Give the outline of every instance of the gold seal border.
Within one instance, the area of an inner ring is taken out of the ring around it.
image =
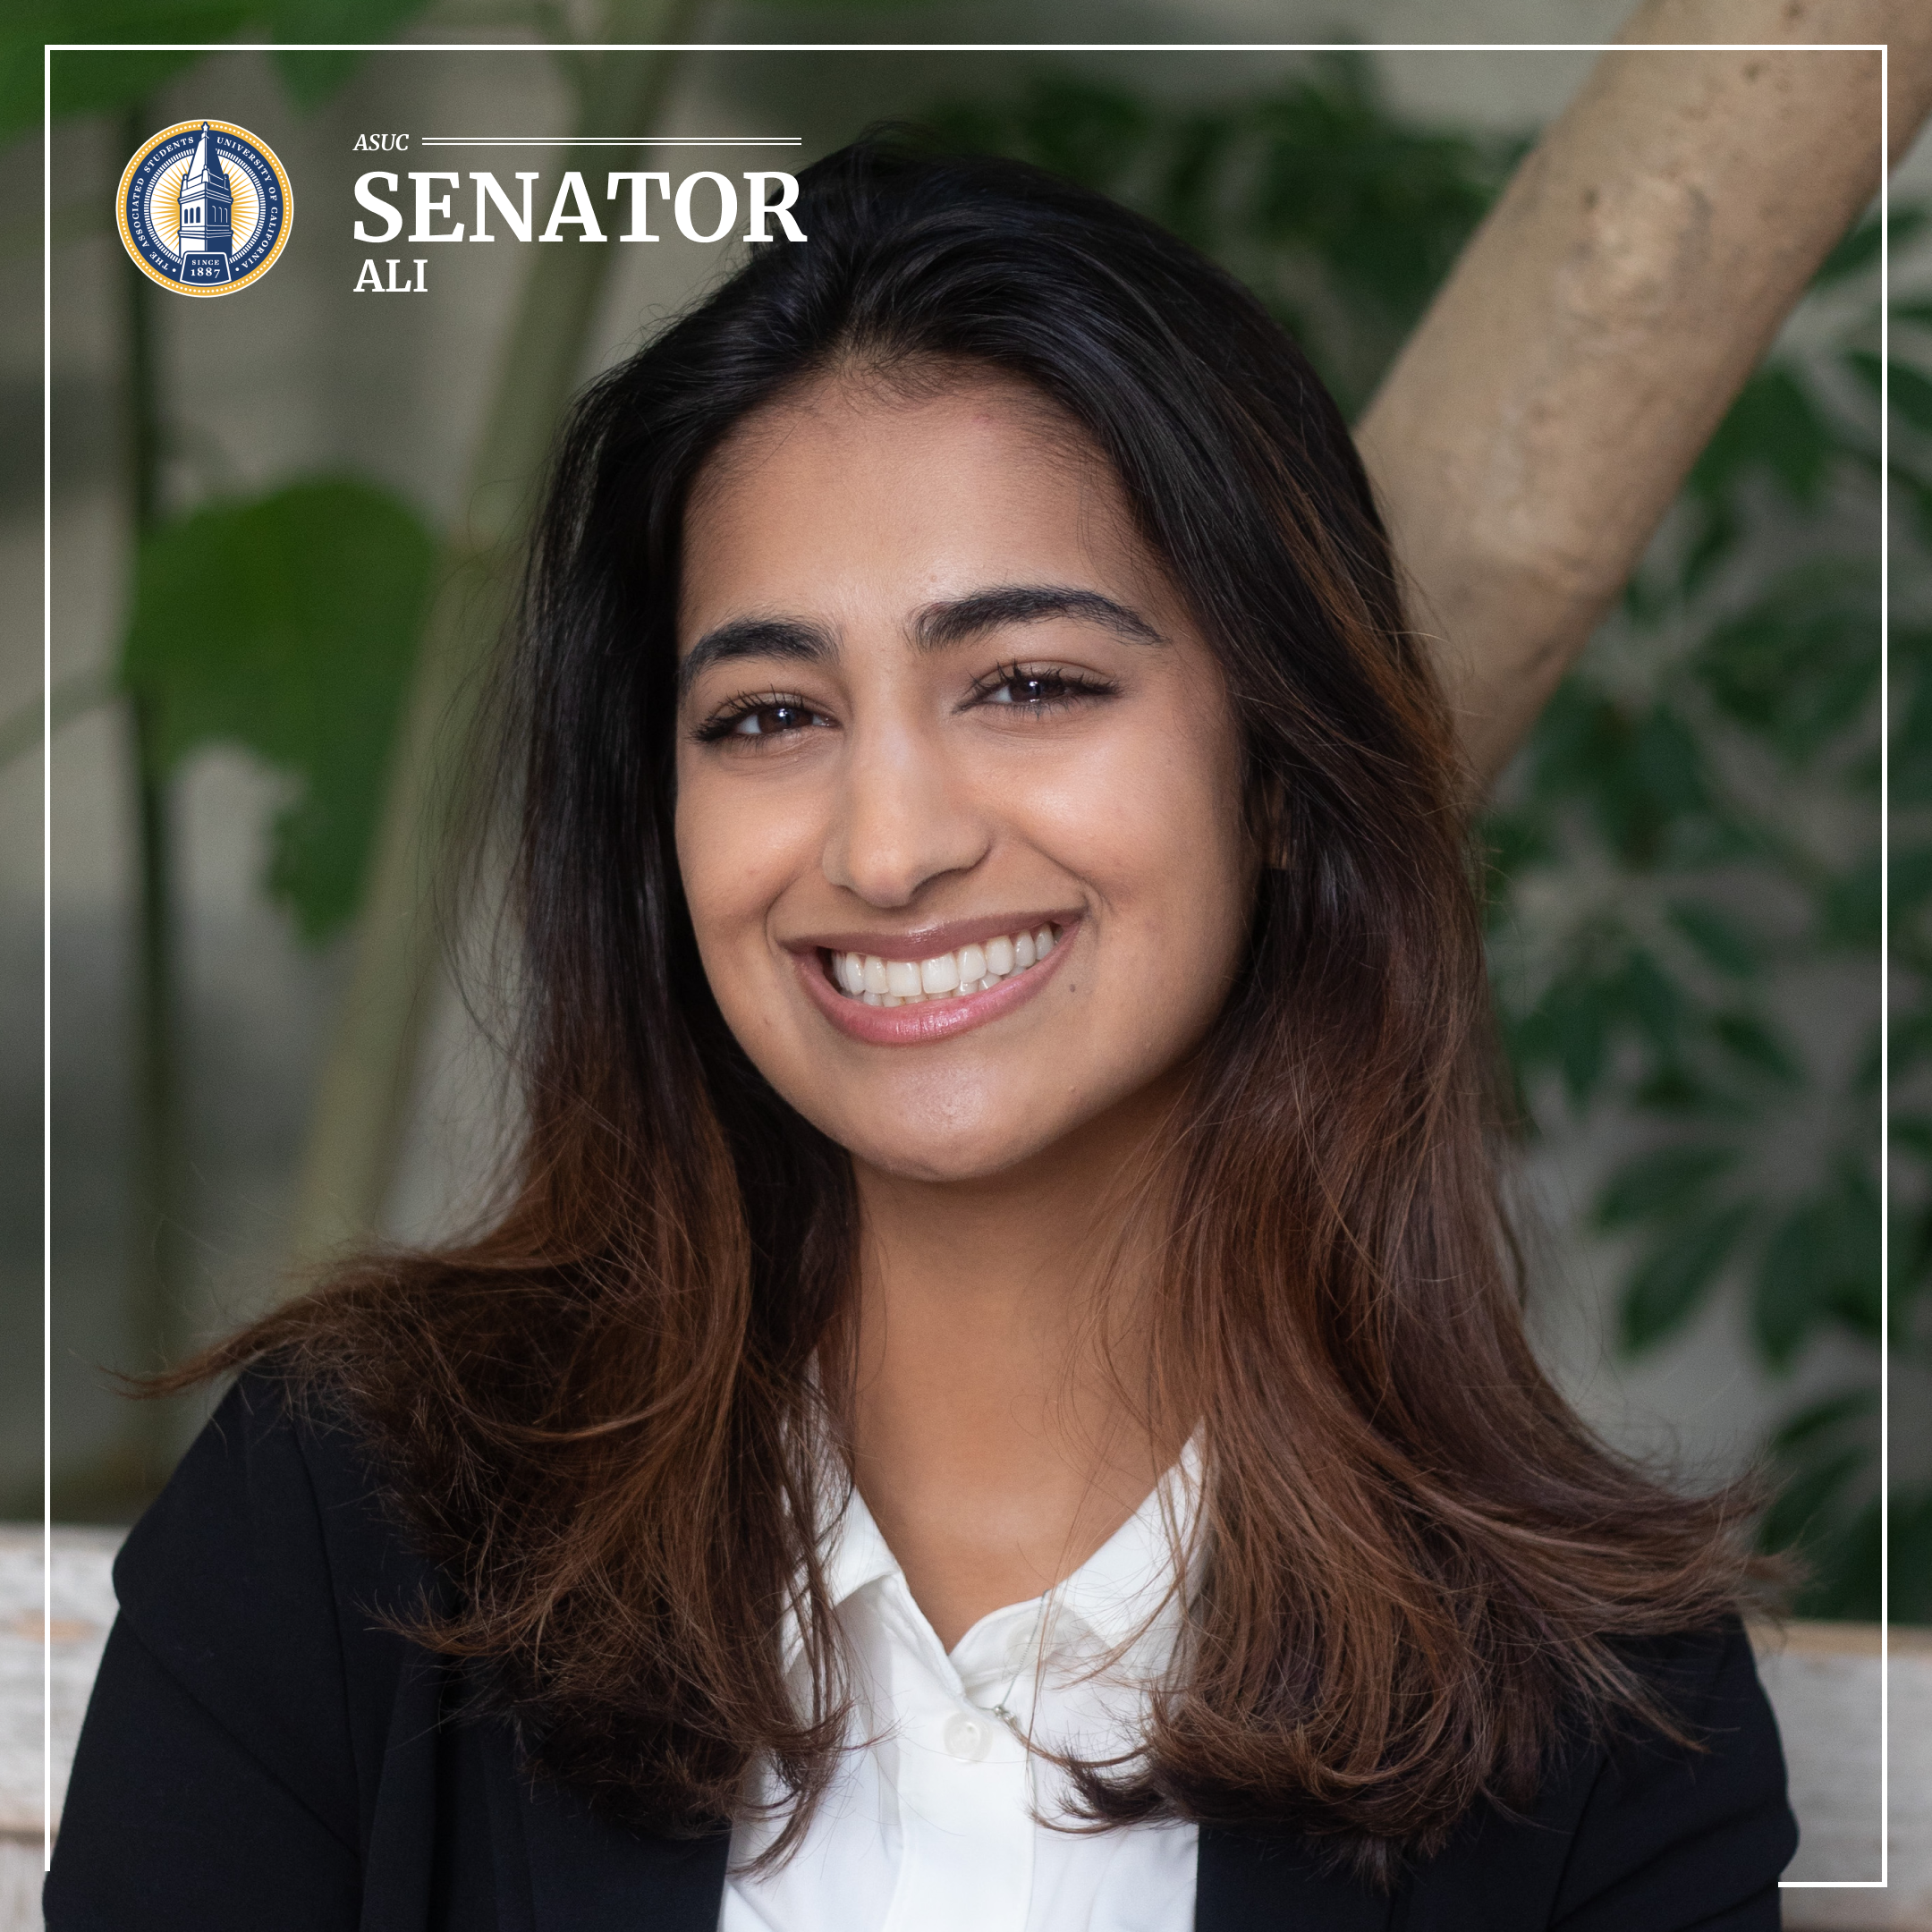
[[[237,292],[267,274],[279,258],[292,228],[293,192],[286,173],[275,151],[251,130],[205,115],[175,123],[153,134],[135,153],[125,166],[117,190],[115,206],[117,229],[130,257],[140,271],[159,286],[191,299],[208,299]],[[182,133],[200,129],[203,124],[247,142],[272,167],[283,195],[283,217],[278,233],[265,259],[239,279],[225,284],[190,287],[157,271],[132,240],[127,218],[127,193],[139,167],[157,148]]]

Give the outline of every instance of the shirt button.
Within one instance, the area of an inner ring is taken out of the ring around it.
[[[956,1712],[947,1719],[943,1730],[943,1741],[949,1755],[962,1762],[976,1762],[984,1757],[989,1741],[990,1731],[987,1721]]]

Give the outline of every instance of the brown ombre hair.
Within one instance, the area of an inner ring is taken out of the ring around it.
[[[452,1607],[415,1634],[475,1667],[542,1769],[644,1828],[694,1832],[740,1809],[754,1765],[773,1765],[802,1819],[843,1739],[840,1668],[816,1538],[839,1507],[837,1379],[814,1371],[847,1306],[858,1229],[848,1157],[774,1094],[723,1023],[700,968],[673,851],[675,616],[683,506],[707,459],[747,416],[825,372],[988,369],[1032,386],[1091,440],[1223,666],[1243,735],[1249,793],[1272,842],[1241,978],[1199,1055],[1166,1157],[1172,1216],[1153,1292],[1158,1375],[1199,1419],[1206,1561],[1176,1677],[1157,1697],[1144,1758],[1078,1774],[1095,1819],[1266,1820],[1318,1837],[1385,1882],[1402,1854],[1428,1855],[1479,1801],[1523,1806],[1567,1741],[1623,1722],[1672,1725],[1640,1665],[1641,1639],[1719,1623],[1767,1578],[1738,1540],[1741,1496],[1684,1497],[1608,1453],[1569,1411],[1528,1347],[1496,1170],[1487,991],[1464,800],[1450,731],[1347,428],[1299,350],[1243,287],[1174,238],[1107,200],[1016,164],[935,156],[884,136],[841,151],[802,176],[797,212],[809,240],[766,245],[719,291],[589,388],[570,415],[536,537],[508,690],[504,789],[515,798],[525,1137],[500,1217],[460,1246],[369,1255],[201,1358],[184,1376],[261,1360],[341,1402],[366,1437],[417,1546],[450,1580]],[[809,1695],[789,1687],[780,1635],[793,1612],[806,1631]]]

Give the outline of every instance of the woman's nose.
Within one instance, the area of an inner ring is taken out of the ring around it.
[[[826,878],[876,907],[900,908],[911,905],[935,879],[969,870],[985,856],[990,843],[990,829],[965,775],[953,770],[939,734],[894,728],[858,735],[843,764],[822,860]]]

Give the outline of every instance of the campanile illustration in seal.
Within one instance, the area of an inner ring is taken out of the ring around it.
[[[213,149],[210,123],[204,122],[190,168],[181,185],[178,246],[182,258],[182,276],[198,280],[228,280],[232,242],[233,196],[220,157]]]

